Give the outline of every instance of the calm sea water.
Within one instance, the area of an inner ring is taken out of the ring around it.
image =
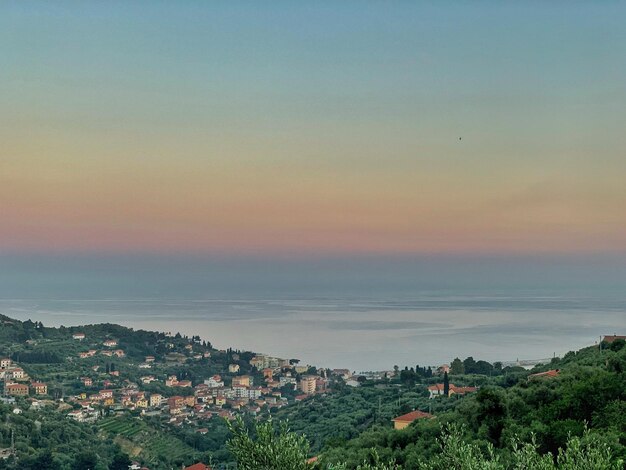
[[[104,259],[96,258],[29,260],[4,258],[0,272],[0,312],[18,319],[39,320],[50,326],[111,322],[139,328],[201,335],[219,348],[234,347],[290,358],[317,365],[365,370],[391,369],[394,365],[434,365],[469,356],[489,360],[541,359],[593,344],[604,334],[626,333],[626,311],[625,270],[621,263],[572,261],[444,259],[396,260],[291,261],[287,262],[171,259]]]

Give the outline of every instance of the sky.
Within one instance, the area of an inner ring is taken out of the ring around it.
[[[5,1],[0,3],[0,255],[159,255],[316,256],[488,255],[517,256],[622,256],[626,251],[626,38],[624,2],[372,2],[249,2],[153,1],[61,2]]]

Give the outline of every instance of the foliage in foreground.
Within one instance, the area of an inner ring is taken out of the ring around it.
[[[558,455],[540,454],[536,442],[523,443],[515,439],[512,446],[514,450],[511,462],[506,463],[496,454],[492,445],[488,444],[484,451],[477,444],[464,442],[461,428],[452,426],[444,430],[440,438],[440,453],[427,461],[420,461],[416,468],[420,470],[611,470],[624,469],[624,461],[613,459],[610,447],[586,429],[582,437],[569,437],[566,449],[559,449]],[[235,457],[239,468],[245,470],[302,470],[320,468],[315,462],[308,463],[306,458],[310,445],[304,436],[299,436],[289,431],[285,422],[275,431],[271,421],[257,424],[252,435],[242,421],[238,420],[230,426],[233,436],[228,443],[228,448]],[[357,466],[356,470],[403,470],[402,466],[390,461],[384,463],[373,449],[370,461]],[[350,468],[345,464],[329,465],[328,470],[346,470]]]

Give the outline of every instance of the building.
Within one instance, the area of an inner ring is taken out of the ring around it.
[[[305,394],[309,395],[315,393],[316,389],[317,381],[318,377],[316,376],[309,375],[301,377],[300,386],[300,390]]]
[[[6,357],[4,358],[0,358],[0,367],[1,369],[5,369],[10,367],[12,363],[12,361],[10,358]]]
[[[167,403],[170,409],[170,410],[179,409],[185,406],[185,399],[181,396],[174,396],[169,398],[168,397]]]
[[[208,465],[201,463],[196,463],[196,464],[186,467],[183,468],[183,470],[211,470],[211,466],[210,468]]]
[[[411,412],[393,419],[392,421],[394,426],[394,429],[399,430],[403,429],[407,427],[414,421],[418,419],[432,419],[434,416],[428,413],[416,410]]]
[[[449,396],[456,395],[464,395],[468,393],[472,393],[477,391],[479,389],[476,387],[468,386],[462,387],[458,387],[454,386],[456,387],[451,387],[449,390]]]
[[[85,339],[86,335],[83,333],[74,333],[72,336],[73,339],[81,341]]]
[[[266,368],[262,370],[263,375],[266,380],[270,380],[270,382],[273,378],[273,376],[274,370],[270,368]]]
[[[10,371],[11,377],[16,380],[22,380],[26,378],[26,374],[24,370],[20,368],[15,368],[11,370]]]
[[[339,376],[345,379],[351,376],[352,375],[350,370],[348,369],[334,369],[331,371],[332,375]]]
[[[224,383],[220,375],[215,375],[210,378],[204,381],[204,385],[205,384],[210,388],[220,388],[224,387]]]
[[[246,375],[241,375],[243,376],[238,376],[233,378],[232,382],[232,386],[234,387],[239,386],[250,387],[252,384],[252,379],[250,376]]]
[[[558,376],[559,376],[560,370],[558,369],[553,369],[555,370],[550,370],[543,372],[532,374],[528,376],[528,381],[532,380],[544,378],[554,378]]]
[[[118,341],[116,340],[110,339],[103,341],[103,345],[107,347],[114,347],[118,345]]]
[[[149,406],[152,407],[156,407],[160,406],[163,400],[163,396],[159,394],[152,394],[149,399]]]
[[[9,396],[27,396],[29,393],[29,386],[22,384],[11,383],[5,385],[5,394]]]
[[[93,385],[93,381],[91,378],[87,377],[82,377],[81,380],[83,383],[83,385],[89,387]]]
[[[626,336],[621,335],[605,335],[602,341],[608,343],[612,343],[617,340],[622,340],[626,341]]]
[[[240,370],[240,366],[237,364],[229,364],[228,369],[230,374],[231,373],[238,373]]]
[[[457,395],[463,395],[477,391],[478,387],[469,387],[471,386],[464,387],[460,387],[450,383],[449,385],[448,396]],[[429,398],[432,399],[440,396],[444,396],[444,383],[439,383],[428,386]]]
[[[280,387],[282,387],[288,384],[292,384],[296,385],[297,383],[296,379],[294,377],[286,376],[283,376],[279,377],[279,383]]]
[[[150,363],[155,362],[155,357],[153,356],[145,356],[145,361],[143,362]]]
[[[47,384],[39,382],[31,382],[31,387],[36,395],[47,395],[48,391],[47,386]]]

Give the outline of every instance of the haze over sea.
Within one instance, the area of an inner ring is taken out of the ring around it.
[[[30,318],[51,326],[110,322],[137,328],[199,335],[219,348],[235,347],[301,360],[314,365],[365,370],[389,369],[396,365],[435,365],[466,356],[490,360],[540,359],[594,344],[602,334],[622,333],[626,323],[626,264],[621,257],[482,257],[478,256],[360,257],[337,259],[290,259],[127,256],[42,256],[0,256],[0,313],[23,320]]]

